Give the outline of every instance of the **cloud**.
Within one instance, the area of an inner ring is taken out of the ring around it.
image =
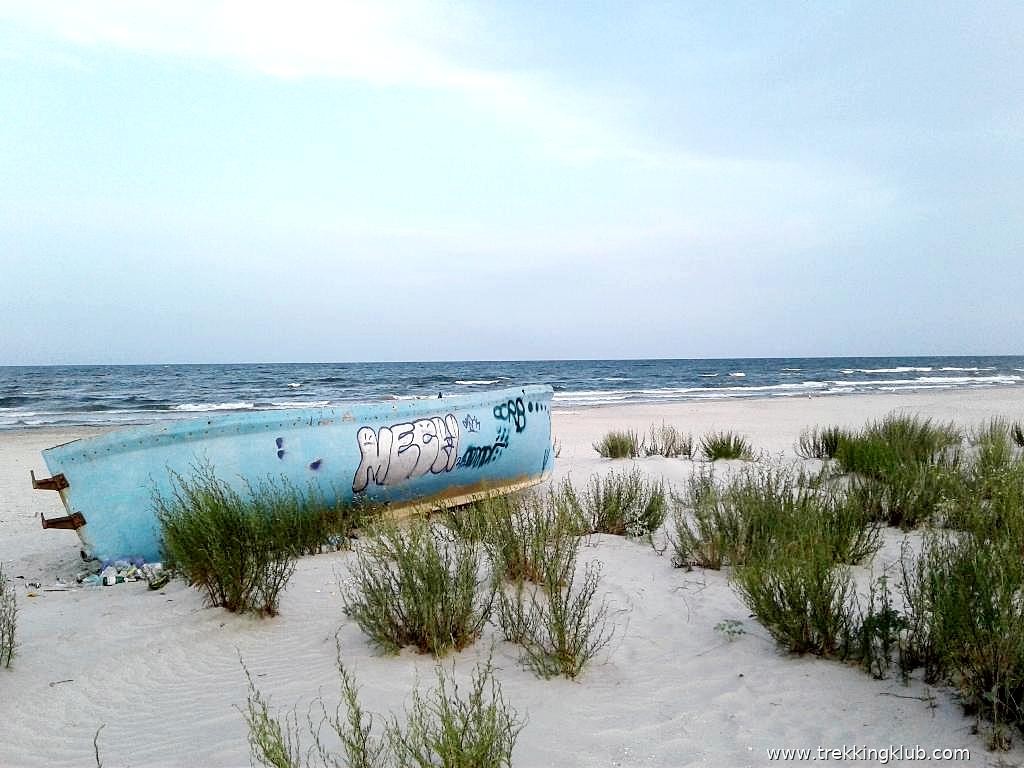
[[[141,0],[102,0],[86,3],[69,0],[35,0],[31,3],[0,2],[0,18],[77,48],[115,49],[151,56],[168,56],[207,62],[284,79],[316,78],[339,79],[377,87],[434,89],[463,96],[473,108],[481,109],[526,134],[532,142],[567,164],[584,166],[608,160],[638,167],[669,166],[698,171],[716,170],[732,161],[656,148],[619,124],[620,117],[604,96],[561,84],[539,71],[490,66],[488,62],[496,36],[485,20],[466,8],[408,0],[385,4],[358,0],[298,0],[288,3],[246,0],[156,2]]]
[[[41,34],[80,47],[113,48],[143,55],[170,56],[205,61],[285,79],[312,78],[340,79],[377,86],[437,89],[461,94],[505,120],[514,121],[559,145],[565,152],[574,147],[577,158],[603,154],[614,141],[605,129],[564,107],[574,96],[553,86],[536,73],[487,67],[482,22],[471,13],[413,1],[383,4],[353,0],[300,0],[290,3],[232,0],[216,3],[188,0],[171,3],[109,0],[87,3],[59,0],[40,0],[27,4],[0,4],[0,18],[28,27]]]
[[[387,4],[357,0],[298,0],[288,3],[247,0],[153,2],[142,0],[101,0],[85,3],[68,0],[35,0],[29,4],[0,2],[0,18],[62,46],[46,45],[38,56],[52,58],[54,51],[82,57],[91,50],[127,51],[137,55],[188,60],[276,78],[341,80],[383,89],[428,89],[455,96],[468,109],[485,113],[518,136],[524,147],[541,154],[543,160],[571,169],[596,169],[609,185],[639,188],[650,200],[620,214],[637,221],[603,222],[597,229],[620,226],[626,239],[651,230],[653,220],[671,218],[676,237],[690,238],[693,231],[714,229],[733,238],[736,232],[778,230],[783,222],[804,232],[822,218],[837,219],[836,208],[845,207],[849,220],[862,221],[893,195],[856,171],[775,158],[732,157],[688,150],[641,126],[630,126],[617,100],[592,83],[584,87],[540,71],[496,65],[495,49],[510,38],[467,7],[407,0]],[[566,238],[581,237],[577,226]]]

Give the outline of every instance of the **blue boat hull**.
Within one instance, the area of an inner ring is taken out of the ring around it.
[[[479,494],[512,490],[541,482],[552,470],[550,404],[553,393],[549,386],[534,386],[468,395],[334,407],[248,412],[120,430],[46,449],[42,457],[54,478],[34,484],[59,491],[69,515],[59,523],[44,521],[46,527],[76,528],[87,555],[105,560],[139,557],[149,561],[160,558],[160,533],[153,509],[153,493],[169,493],[171,471],[187,476],[197,464],[210,463],[218,476],[242,490],[247,482],[281,477],[302,488],[313,482],[328,501],[349,501],[358,498],[399,508],[447,500],[462,501]]]

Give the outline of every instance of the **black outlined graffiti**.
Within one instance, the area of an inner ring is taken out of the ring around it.
[[[514,400],[509,400],[505,403],[500,404],[494,407],[493,412],[495,418],[500,421],[507,421],[511,422],[515,425],[516,433],[522,433],[526,427],[526,408],[522,398],[517,398]]]
[[[480,431],[480,427],[481,425],[479,419],[471,414],[467,414],[463,420],[462,423],[468,433],[475,433]]]
[[[496,460],[501,456],[503,449],[508,447],[509,432],[507,427],[503,427],[498,430],[498,434],[493,444],[488,446],[468,446],[458,461],[458,467],[474,469],[485,466]]]
[[[443,418],[437,417],[396,424],[376,430],[370,427],[361,427],[357,433],[357,440],[362,458],[352,481],[352,490],[357,493],[364,491],[370,483],[382,486],[393,485],[424,475],[429,471],[434,474],[451,471],[457,463],[460,433],[458,419],[450,413]]]

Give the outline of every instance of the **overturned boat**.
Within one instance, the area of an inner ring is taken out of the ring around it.
[[[171,472],[187,476],[200,464],[210,464],[218,476],[238,488],[268,478],[282,478],[300,487],[315,483],[326,502],[363,500],[395,509],[446,503],[459,504],[487,494],[509,492],[543,482],[553,466],[550,409],[553,390],[547,385],[424,399],[242,413],[123,429],[45,449],[42,454],[51,478],[32,478],[33,488],[58,491],[68,515],[43,520],[43,528],[75,529],[81,540],[83,556],[107,560],[134,558],[153,560],[160,558],[160,532],[153,506],[154,494],[167,494],[171,488]]]

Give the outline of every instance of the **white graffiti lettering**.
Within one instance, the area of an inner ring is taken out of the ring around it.
[[[351,485],[354,493],[362,492],[371,484],[383,486],[394,485],[422,476],[429,472],[436,474],[451,471],[457,463],[460,433],[458,420],[452,413],[443,418],[437,417],[392,425],[375,430],[370,427],[361,427],[357,433],[357,443],[362,456]]]

